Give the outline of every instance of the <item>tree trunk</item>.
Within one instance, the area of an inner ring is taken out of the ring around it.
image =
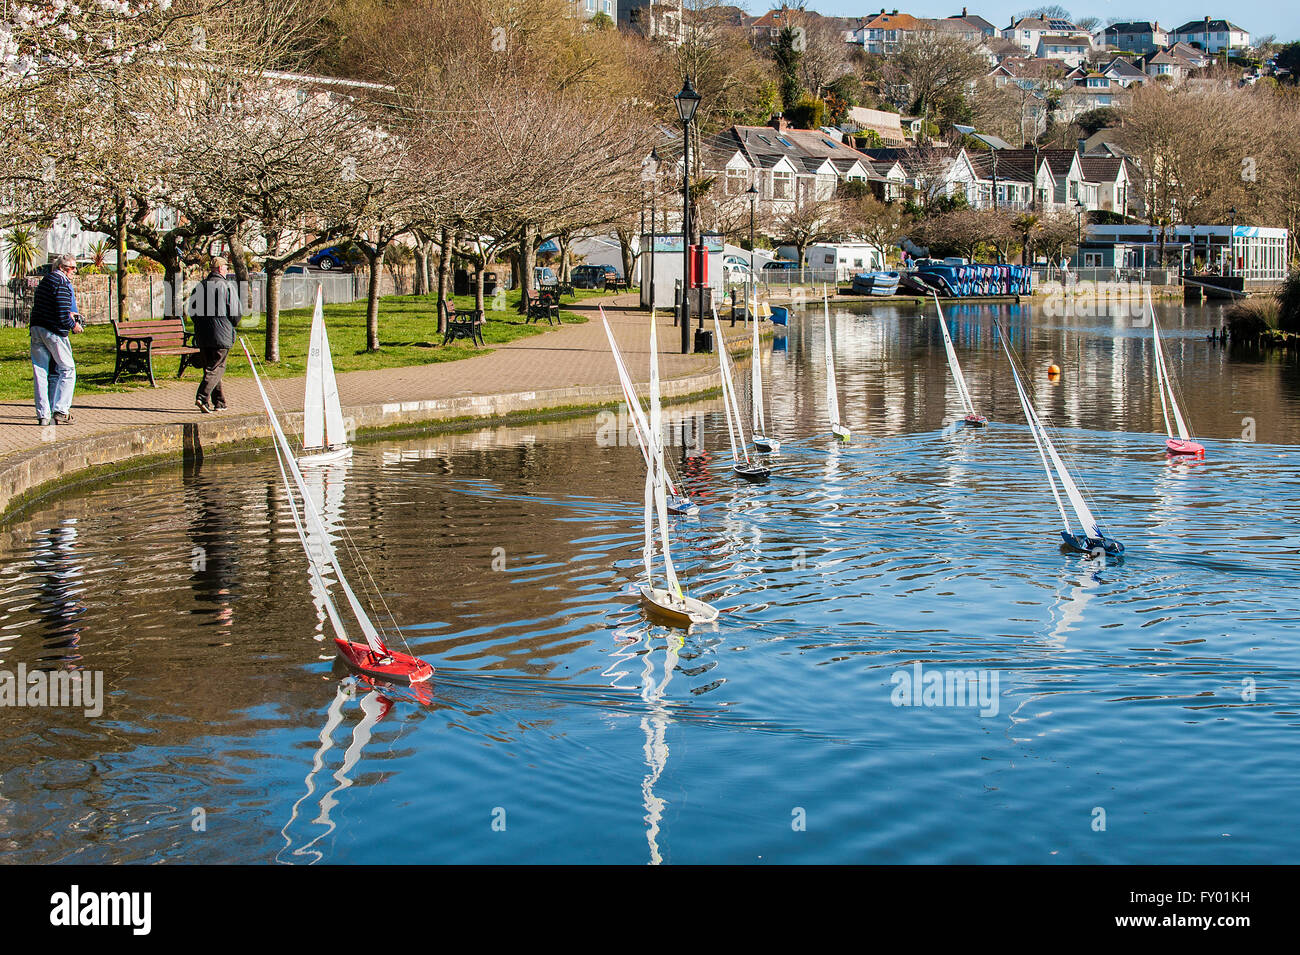
[[[178,256],[171,256],[164,263],[164,292],[162,314],[163,318],[183,317],[185,313],[185,300],[184,276]]]
[[[484,293],[485,277],[487,269],[487,257],[485,254],[481,260],[475,263],[476,268],[475,285],[475,308],[480,311],[485,311],[485,297]]]
[[[280,292],[284,265],[274,265],[268,261],[266,265],[266,325],[264,357],[267,362],[278,362],[280,358],[278,335],[279,331]]]
[[[448,294],[448,281],[451,258],[450,248],[451,244],[450,230],[444,227],[440,232],[440,249],[437,286],[438,330],[439,335],[445,335],[447,322],[443,304]]]
[[[422,242],[418,242],[414,249],[415,272],[414,277],[413,293],[418,296],[427,294],[427,267],[428,259],[427,246]]]
[[[380,347],[378,325],[378,309],[380,280],[382,272],[382,261],[387,242],[373,246],[361,245],[369,263],[369,270],[366,318],[367,352],[377,352]]]
[[[534,267],[536,252],[534,244],[534,231],[532,227],[526,225],[521,228],[520,247],[520,282],[521,298],[518,306],[520,313],[526,313],[528,302],[534,294],[533,283]]]
[[[129,320],[129,310],[127,298],[127,287],[126,270],[128,257],[127,252],[126,202],[124,194],[119,192],[116,204],[116,281],[117,315],[119,323]]]
[[[232,232],[226,236],[228,245],[230,250],[231,268],[241,290],[247,287],[248,279],[248,267],[246,251],[237,233]]]

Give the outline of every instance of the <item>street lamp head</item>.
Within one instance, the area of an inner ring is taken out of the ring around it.
[[[759,195],[759,191],[755,185],[751,184],[750,188],[745,191],[745,195],[749,196],[752,201],[756,200]]]
[[[657,169],[661,161],[661,158],[656,149],[652,149],[649,160],[652,170],[657,170]]]
[[[694,89],[688,76],[681,91],[674,97],[680,119],[685,125],[691,122],[702,99]]]

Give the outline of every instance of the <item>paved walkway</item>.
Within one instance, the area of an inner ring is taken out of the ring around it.
[[[597,308],[602,304],[634,380],[648,381],[647,313],[638,310],[635,293],[566,304],[566,310],[587,313],[588,323],[564,326],[493,348],[492,353],[456,361],[420,366],[350,372],[337,377],[343,407],[398,401],[412,401],[591,385],[617,385],[617,375]],[[183,380],[167,379],[157,388],[143,387],[129,392],[74,397],[73,424],[57,427],[58,439],[85,437],[143,426],[197,421],[223,417],[200,414],[193,403],[200,373],[188,369]],[[37,423],[31,400],[0,402],[0,458],[39,447],[47,440]],[[665,379],[711,372],[718,366],[715,355],[681,356],[679,332],[669,315],[658,317],[661,374]],[[231,413],[256,413],[262,405],[251,377],[226,380],[224,389]],[[272,397],[283,411],[302,411],[305,379],[287,378],[269,382]]]

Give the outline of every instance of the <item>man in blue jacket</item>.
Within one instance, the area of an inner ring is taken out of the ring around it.
[[[83,332],[71,277],[76,271],[76,259],[70,255],[62,255],[38,285],[34,295],[30,319],[31,357],[33,368],[36,412],[39,425],[69,424],[73,421],[70,411],[77,374],[68,335]]]
[[[208,277],[194,287],[187,302],[187,312],[193,322],[195,346],[201,349],[201,364],[204,372],[196,396],[196,406],[203,414],[227,408],[221,384],[229,352],[235,343],[237,326],[242,314],[242,303],[239,289],[227,275],[228,265],[222,257],[213,257],[212,270]]]

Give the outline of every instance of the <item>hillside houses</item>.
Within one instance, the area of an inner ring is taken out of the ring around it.
[[[1247,31],[1225,19],[1212,19],[1207,16],[1199,21],[1190,21],[1170,31],[1170,39],[1175,42],[1183,42],[1212,54],[1228,51],[1243,51],[1250,48],[1250,35]]]
[[[1096,34],[1101,45],[1120,51],[1139,54],[1153,53],[1170,45],[1169,31],[1162,30],[1158,22],[1146,22],[1123,21],[1110,24]]]
[[[1024,17],[1019,19],[1013,19],[1008,27],[1001,31],[1002,37],[1016,43],[1026,51],[1035,55],[1041,55],[1038,51],[1045,40],[1051,46],[1061,46],[1063,41],[1083,41],[1088,49],[1092,47],[1091,39],[1085,31],[1068,20],[1060,19],[1047,19],[1036,17]]]

